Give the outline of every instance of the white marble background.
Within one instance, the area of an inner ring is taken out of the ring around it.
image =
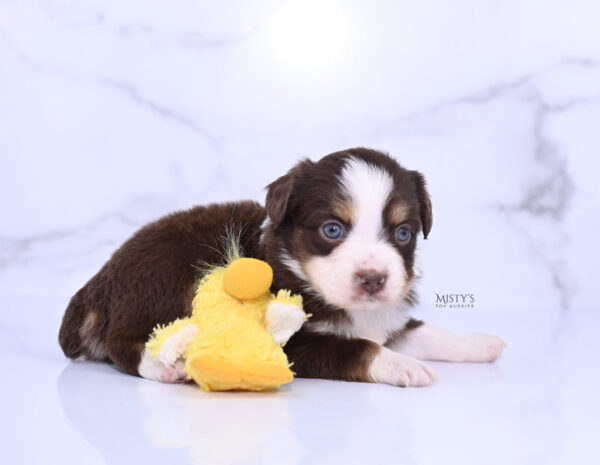
[[[245,198],[264,199],[262,188],[303,156],[317,158],[332,151],[359,145],[387,150],[408,167],[422,171],[429,180],[436,221],[431,237],[423,247],[423,307],[433,306],[436,292],[475,292],[478,309],[540,309],[551,311],[593,307],[600,297],[594,273],[598,256],[595,240],[600,230],[598,175],[600,144],[600,4],[594,1],[272,2],[123,1],[0,0],[0,208],[0,293],[15,295],[37,293],[69,297],[109,256],[112,251],[139,226],[167,212],[200,203]]]
[[[468,409],[474,394],[487,407],[489,392],[510,404],[497,406],[496,417],[506,416],[489,437],[498,440],[496,463],[514,462],[529,447],[533,463],[586,463],[568,457],[586,458],[593,441],[590,398],[596,381],[587,381],[589,356],[599,318],[594,312],[600,297],[597,281],[600,192],[600,2],[593,0],[286,1],[0,0],[0,353],[5,371],[21,382],[3,384],[10,394],[33,400],[25,417],[20,402],[7,402],[3,408],[25,438],[36,437],[39,445],[28,454],[91,454],[90,449],[71,431],[60,440],[44,434],[56,425],[69,429],[56,395],[56,379],[63,403],[77,398],[78,387],[64,379],[90,376],[119,390],[115,397],[129,395],[128,384],[160,390],[135,379],[111,376],[110,368],[66,364],[55,340],[66,301],[139,226],[170,211],[208,202],[264,197],[263,187],[303,157],[316,158],[333,151],[360,145],[389,151],[405,166],[422,171],[428,179],[434,206],[434,229],[420,248],[424,278],[417,315],[458,330],[485,330],[502,334],[509,343],[504,369],[473,367],[457,372],[454,389],[463,389],[465,378],[475,386],[456,407]],[[474,310],[435,309],[435,293],[468,292],[477,296]],[[465,439],[453,420],[461,415],[450,410],[437,440],[456,445]],[[429,457],[430,417],[418,411],[424,427],[415,426],[417,455]],[[353,386],[357,402],[375,398],[393,391]],[[317,395],[320,386],[301,381],[289,394]],[[503,390],[480,389],[482,372],[494,387],[498,376],[505,380]],[[447,386],[423,395],[425,409]],[[487,430],[468,424],[470,435],[485,434]],[[12,443],[18,457],[28,441]],[[515,434],[514,425],[522,421],[522,434]],[[537,442],[527,434],[539,431]]]

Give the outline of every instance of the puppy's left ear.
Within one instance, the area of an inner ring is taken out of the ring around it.
[[[424,177],[420,172],[412,171],[411,175],[415,184],[416,191],[419,204],[421,225],[422,225],[422,231],[425,239],[426,239],[432,227],[433,218],[432,217],[432,206],[430,197],[426,187],[426,182]]]
[[[266,210],[269,217],[275,228],[277,227],[282,223],[287,211],[288,205],[294,184],[294,170],[292,169],[286,174],[267,186],[266,205]]]
[[[300,163],[275,181],[267,186],[266,205],[266,211],[274,227],[277,228],[283,221],[290,207],[290,202],[298,174],[304,165],[311,162],[308,159]]]

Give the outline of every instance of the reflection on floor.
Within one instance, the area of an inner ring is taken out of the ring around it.
[[[600,346],[594,334],[599,317],[587,314],[565,317],[560,331],[549,333],[551,326],[533,321],[516,326],[508,324],[500,331],[510,346],[497,364],[454,364],[432,363],[439,380],[430,388],[404,389],[380,385],[299,379],[278,391],[269,393],[201,393],[195,385],[167,385],[124,375],[109,364],[65,361],[51,337],[35,338],[40,328],[27,326],[26,308],[41,304],[33,300],[2,299],[2,307],[20,308],[21,312],[2,315],[3,365],[10,381],[4,383],[1,409],[11,421],[3,423],[3,436],[8,440],[8,463],[73,463],[84,459],[86,464],[177,463],[212,464],[264,463],[283,464],[318,463],[527,463],[598,463],[598,450],[591,448],[597,436],[598,403],[595,396],[599,378],[595,357]]]

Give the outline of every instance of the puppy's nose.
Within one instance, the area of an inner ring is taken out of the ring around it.
[[[372,295],[379,291],[383,287],[385,283],[388,275],[374,270],[364,270],[356,273],[356,276],[359,283],[363,290],[365,290],[368,294]]]

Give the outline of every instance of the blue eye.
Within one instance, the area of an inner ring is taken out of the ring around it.
[[[404,225],[399,227],[398,227],[396,231],[396,240],[400,242],[405,242],[409,240],[411,236],[411,232],[409,226]]]
[[[329,239],[340,239],[343,235],[344,231],[342,226],[336,222],[329,222],[324,224],[321,228],[321,230],[324,236]]]

